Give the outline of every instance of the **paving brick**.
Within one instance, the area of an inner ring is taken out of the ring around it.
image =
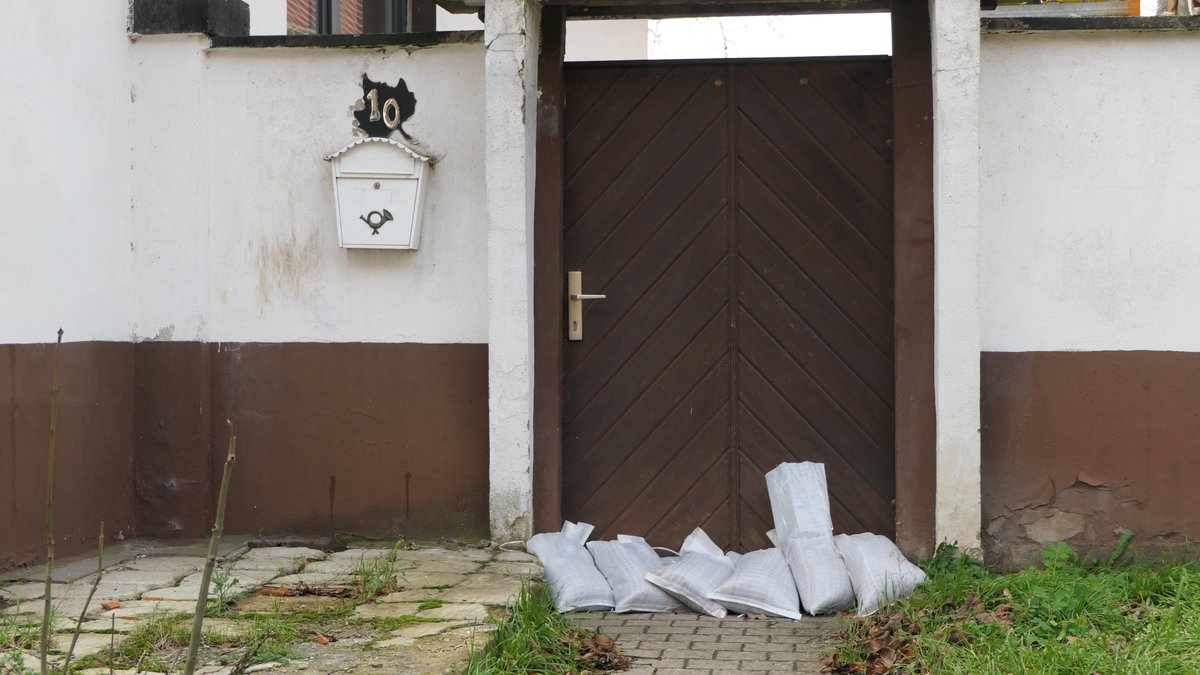
[[[740,667],[744,670],[768,670],[777,672],[794,671],[794,662],[784,661],[784,662],[765,660],[746,660],[741,662]]]
[[[657,669],[656,673],[662,673],[666,669],[683,669],[685,666],[685,659],[660,659],[654,664]]]
[[[729,668],[729,663],[709,658],[693,658],[687,660],[686,667],[690,669],[692,668],[713,669]]]
[[[662,656],[663,659],[683,659],[706,658],[712,658],[714,652],[709,651],[686,649],[668,649],[663,651]]]
[[[682,633],[694,634],[697,629],[693,627],[673,627],[664,623],[663,625],[651,625],[646,627],[646,634],[680,634]]]
[[[746,644],[757,643],[765,644],[769,641],[767,636],[748,635],[736,634],[722,634],[724,635],[717,636],[720,642],[738,642]]]
[[[663,650],[651,649],[643,649],[639,648],[633,649],[623,647],[622,652],[627,656],[638,659],[657,659],[661,658]]]

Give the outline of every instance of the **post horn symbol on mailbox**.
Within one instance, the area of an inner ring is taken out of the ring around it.
[[[380,229],[385,223],[395,219],[387,209],[381,211],[372,211],[365,216],[360,216],[360,219],[364,221],[372,230],[372,235],[378,235]]]

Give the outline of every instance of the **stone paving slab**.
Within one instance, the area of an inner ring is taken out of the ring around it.
[[[125,562],[120,566],[127,570],[146,571],[169,571],[176,572],[181,576],[203,570],[206,558],[198,556],[141,556]]]
[[[435,608],[419,611],[418,616],[425,617],[461,621],[483,622],[487,620],[489,615],[487,609],[484,605],[476,603],[449,603]]]
[[[44,581],[37,582],[23,582],[5,586],[0,596],[10,600],[15,600],[23,603],[29,601],[43,598],[45,588]],[[65,591],[68,585],[64,584],[52,583],[51,588],[52,596],[61,596]]]
[[[285,561],[289,563],[301,563],[307,560],[325,560],[326,554],[322,551],[305,547],[290,547],[276,546],[271,547],[252,548],[239,560],[243,561],[262,560],[270,560]]]
[[[116,567],[141,556],[178,556],[201,557],[207,554],[208,538],[198,539],[175,543],[156,540],[129,540],[114,545],[105,544],[105,569]],[[97,558],[93,555],[84,555],[56,560],[51,579],[56,582],[67,583],[94,573],[97,568]],[[230,535],[223,537],[218,547],[218,556],[230,557],[246,549],[251,537],[243,535]],[[17,578],[31,581],[44,580],[44,568],[31,568],[17,573]]]
[[[405,570],[405,574],[409,574],[410,569],[416,573],[440,573],[469,574],[479,571],[484,564],[478,561],[462,560],[449,560],[427,559],[417,561]]]
[[[403,587],[413,589],[447,586],[452,587],[461,583],[467,579],[467,575],[459,573],[443,572],[430,572],[408,571],[401,574],[400,581]]]
[[[494,605],[506,605],[514,599],[519,592],[521,584],[520,579],[509,576],[479,573],[467,577],[464,581],[440,596],[443,600],[451,602],[473,602]]]
[[[738,617],[717,619],[692,613],[636,614],[605,613],[572,613],[569,618],[582,627],[610,634],[622,650],[634,660],[632,672],[660,675],[671,673],[711,674],[716,673],[795,672],[819,674],[821,653],[829,644],[836,627],[835,617],[805,617],[800,621],[776,619],[754,620]]]
[[[506,575],[528,577],[540,577],[543,572],[541,565],[535,562],[496,562],[485,565],[481,571],[485,573],[503,574]]]

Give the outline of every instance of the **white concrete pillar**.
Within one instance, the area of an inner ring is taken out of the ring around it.
[[[490,523],[493,540],[501,541],[528,538],[532,528],[533,285],[533,212],[538,8],[534,2],[522,0],[487,0],[485,11],[485,169],[488,242],[489,327],[489,431]]]
[[[979,135],[980,21],[978,0],[931,0],[934,129],[935,397],[937,414],[936,533],[938,541],[957,542],[963,549],[980,549],[981,512],[980,469],[980,341],[979,278]]]

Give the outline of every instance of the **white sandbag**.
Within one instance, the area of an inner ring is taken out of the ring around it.
[[[697,527],[685,538],[679,552],[680,557],[693,553],[696,553],[719,559],[725,555],[721,549],[707,534],[702,528]]]
[[[893,542],[884,536],[866,533],[853,535],[838,535],[834,538],[837,551],[844,558],[858,601],[858,616],[867,616],[890,603],[911,593],[927,577],[921,569],[907,560]]]
[[[784,540],[782,549],[798,591],[803,608],[810,614],[816,615],[848,610],[854,605],[854,591],[846,566],[834,545],[833,535],[826,533],[796,536]]]
[[[804,609],[811,614],[821,614],[849,609],[854,603],[853,588],[843,563],[834,546],[827,485],[824,464],[808,462],[781,464],[765,475],[776,528],[775,539],[779,544],[791,570]]]
[[[576,610],[608,610],[614,607],[612,592],[607,581],[597,568],[592,557],[583,546],[593,530],[593,525],[567,521],[559,533],[542,533],[530,538],[526,544],[526,550],[539,557],[544,570],[544,576],[558,611],[565,612]]]
[[[682,558],[679,563],[647,574],[645,579],[695,611],[718,618],[724,618],[727,614],[726,608],[717,602],[708,598],[708,594],[712,592],[734,573],[734,565],[724,558],[712,558],[705,555],[693,553]]]
[[[765,474],[767,487],[778,540],[782,541],[792,536],[819,533],[832,533],[833,528],[830,513],[827,483],[823,464],[808,462],[795,463],[783,463]]]
[[[727,616],[726,608],[706,596],[734,573],[735,559],[729,559],[701,528],[697,528],[684,540],[678,564],[646,574],[646,580],[665,591],[695,611],[719,618]]]
[[[615,612],[666,612],[681,609],[682,605],[670,595],[646,580],[646,575],[663,567],[661,560],[646,542],[639,537],[620,535],[617,541],[594,541],[587,544],[597,567],[611,586]]]
[[[708,594],[708,598],[716,601],[732,612],[739,614],[762,613],[797,620],[801,619],[799,597],[783,553],[773,548],[751,552],[741,556],[733,574],[719,586]]]

